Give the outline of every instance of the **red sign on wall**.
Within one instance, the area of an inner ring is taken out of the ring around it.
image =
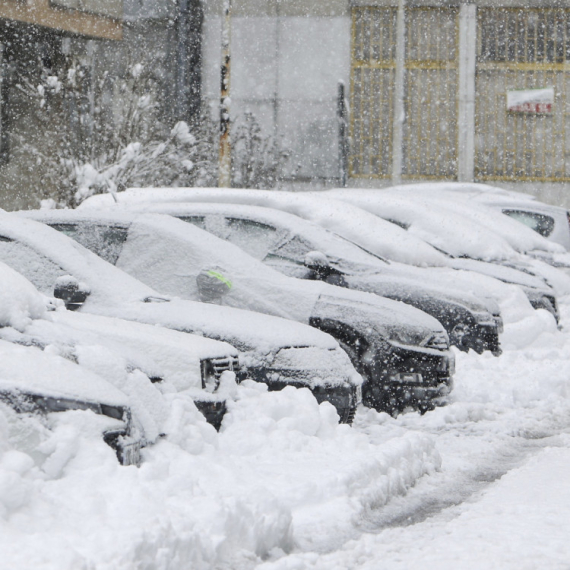
[[[522,90],[507,91],[507,111],[515,113],[538,114],[551,114],[553,109],[554,97],[554,88],[544,88],[540,89]]]

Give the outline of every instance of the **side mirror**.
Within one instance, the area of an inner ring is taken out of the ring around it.
[[[305,256],[304,261],[304,265],[308,268],[317,271],[325,269],[330,268],[330,263],[326,255],[319,251],[309,251]]]
[[[217,268],[210,269],[203,269],[196,278],[196,281],[200,297],[200,301],[208,303],[215,303],[220,304],[223,297],[229,293],[232,287],[232,282],[223,274],[221,269]]]
[[[54,297],[63,300],[67,309],[70,310],[76,310],[80,308],[90,294],[90,290],[86,285],[81,283],[74,277],[69,275],[60,277],[57,279],[54,287]]]

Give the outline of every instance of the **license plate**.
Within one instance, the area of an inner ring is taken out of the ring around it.
[[[422,383],[423,379],[422,374],[418,373],[399,373],[391,376],[390,379],[393,381],[401,383]]]

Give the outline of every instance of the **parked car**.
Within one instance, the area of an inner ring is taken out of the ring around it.
[[[419,236],[448,255],[453,268],[477,272],[521,287],[534,308],[548,310],[559,321],[558,305],[555,293],[546,280],[536,273],[520,254],[526,250],[542,248],[556,252],[559,247],[542,238],[526,228],[495,213],[476,209],[466,214],[466,208],[457,207],[452,200],[447,200],[431,195],[424,198],[417,192],[399,191],[395,188],[379,191],[357,190],[354,195],[342,190],[332,191],[330,195],[347,201],[403,227]]]
[[[199,281],[211,274],[214,285],[226,283],[223,304],[285,317],[307,323],[334,336],[348,353],[355,367],[364,377],[363,396],[364,402],[385,410],[412,404],[427,409],[434,399],[446,395],[451,381],[452,361],[447,334],[439,322],[426,314],[405,304],[358,291],[342,289],[323,282],[310,282],[289,278],[263,265],[233,245],[193,226],[168,216],[113,212],[41,211],[34,213],[25,213],[50,224],[142,281],[166,293],[194,300],[206,298]]]
[[[400,266],[400,273],[421,283],[472,294],[484,302],[500,303],[509,296],[508,287],[501,282],[486,275],[464,269],[456,270],[452,268],[453,259],[403,228],[349,203],[327,197],[327,192],[311,193],[231,189],[178,188],[151,188],[147,189],[129,189],[117,195],[117,202],[107,195],[94,196],[82,203],[80,210],[120,209],[131,208],[136,204],[187,202],[200,202],[242,204],[272,208],[290,213],[328,229],[376,255],[407,264]],[[503,241],[499,240],[510,254],[514,251]],[[489,247],[496,247],[491,243]]]
[[[284,211],[317,224],[357,244],[374,254],[393,261],[420,266],[446,267],[448,265],[446,257],[430,245],[401,228],[359,208],[346,203],[326,198],[325,194],[314,195],[304,192],[265,191],[261,190],[193,188],[146,188],[142,189],[130,189],[116,194],[116,202],[110,194],[101,194],[90,197],[79,206],[78,211],[129,208],[136,204],[146,203],[193,202],[227,203],[260,206]]]
[[[38,347],[22,346],[0,340],[0,408],[11,410],[21,417],[31,415],[42,418],[48,429],[55,415],[78,411],[95,414],[98,428],[104,441],[115,450],[119,461],[122,465],[138,465],[140,461],[141,435],[134,426],[130,407],[126,396],[102,378],[90,371],[59,356],[43,352]]]
[[[482,302],[472,295],[457,292],[428,283],[424,284],[409,276],[401,264],[375,256],[345,239],[317,225],[282,211],[261,207],[214,203],[207,204],[199,203],[152,203],[131,206],[131,210],[162,213],[175,216],[234,244],[265,264],[288,276],[322,281],[372,293],[411,305],[433,316],[445,327],[452,344],[463,350],[473,349],[480,353],[488,349],[496,355],[500,354],[499,334],[502,330],[502,322],[498,306],[494,303]],[[37,219],[60,221],[58,212],[46,213],[40,212]]]
[[[458,200],[473,204],[485,206],[507,215],[548,239],[563,246],[566,250],[570,250],[570,212],[565,208],[545,203],[528,194],[506,190],[485,184],[471,183],[423,183],[408,185],[414,191],[423,192],[429,195],[434,192],[452,194]],[[407,185],[398,188],[407,188]]]
[[[150,403],[136,416],[143,424],[144,443],[154,443],[159,434],[160,404],[154,406],[151,400],[159,398],[160,391],[179,391],[190,397],[214,427],[220,426],[225,410],[225,390],[218,390],[224,369],[239,370],[238,351],[229,344],[146,324],[66,310],[61,301],[41,295],[31,282],[0,261],[0,339],[26,346],[34,346],[66,358],[105,378],[122,390],[127,382],[136,399]],[[149,389],[152,383],[159,391]],[[139,380],[130,383],[129,378]]]
[[[154,290],[110,264],[69,238],[43,224],[11,214],[0,213],[0,260],[28,278],[42,293],[63,299],[68,309],[151,324],[227,342],[239,350],[241,364],[250,378],[267,383],[271,389],[278,389],[288,384],[309,387],[319,402],[330,401],[337,409],[342,421],[351,421],[359,399],[361,378],[335,340],[329,335],[303,324],[262,314],[217,305],[171,298]],[[233,364],[229,359],[216,370],[220,375],[224,368],[230,371]]]

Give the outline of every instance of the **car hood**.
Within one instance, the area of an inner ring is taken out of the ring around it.
[[[373,331],[383,339],[397,342],[408,345],[422,346],[435,336],[447,339],[447,334],[439,321],[420,310],[401,302],[381,298],[372,294],[330,286],[328,290],[322,294],[315,308],[314,317],[321,319],[331,319],[347,324],[367,336]]]
[[[416,278],[400,276],[396,274],[377,273],[366,275],[358,275],[347,277],[347,281],[356,288],[380,295],[398,295],[405,302],[405,298],[423,302],[435,302],[450,306],[450,310],[458,306],[463,309],[478,313],[485,312],[496,314],[500,312],[498,304],[492,300],[479,298],[469,293],[446,288],[441,285],[439,287],[432,282],[429,275],[421,275],[422,269]]]
[[[153,324],[180,331],[189,332],[211,338],[228,342],[241,351],[254,351],[262,354],[272,352],[284,347],[297,346],[315,346],[328,349],[338,347],[337,342],[330,336],[307,325],[281,318],[225,306],[178,299],[174,299],[169,302],[130,302],[118,307],[104,304],[90,305],[84,309],[95,314],[120,317],[124,319]]]
[[[452,264],[455,269],[467,270],[477,272],[497,279],[504,282],[551,292],[550,288],[544,280],[540,278],[501,264],[484,262],[472,259],[461,259],[452,259]]]

